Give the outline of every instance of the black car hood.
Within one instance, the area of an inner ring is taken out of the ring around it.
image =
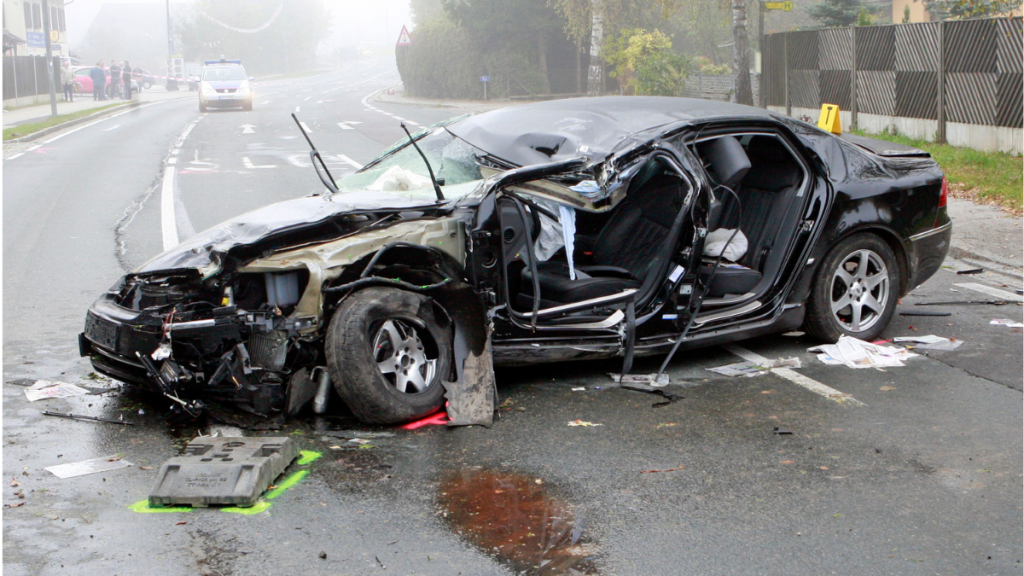
[[[142,265],[135,273],[185,268],[205,269],[209,273],[211,265],[216,265],[222,255],[235,248],[254,245],[275,236],[317,227],[341,216],[368,212],[383,213],[437,209],[438,205],[432,202],[384,192],[357,191],[343,194],[304,197],[272,204],[238,216],[199,233]],[[312,237],[284,240],[281,245],[316,240]],[[340,236],[345,233],[345,228],[336,226],[331,228]]]

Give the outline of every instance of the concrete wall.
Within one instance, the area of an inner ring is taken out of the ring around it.
[[[1017,155],[1024,153],[1024,129],[982,125],[947,122],[946,127],[947,144],[987,151],[1004,151]],[[858,128],[872,134],[882,133],[886,130],[913,138],[934,142],[938,129],[938,122],[933,120],[858,113]],[[821,110],[806,108],[792,107],[790,116],[816,124]],[[851,130],[852,114],[848,111],[840,111],[840,120],[843,131]],[[785,114],[785,106],[767,106],[770,111]]]

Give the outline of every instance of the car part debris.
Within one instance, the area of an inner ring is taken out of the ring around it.
[[[329,371],[324,367],[318,367],[313,370],[314,380],[317,384],[316,393],[313,408],[315,414],[322,414],[326,413],[331,383]]]
[[[902,348],[877,345],[843,335],[836,344],[815,346],[807,349],[808,351],[818,353],[818,359],[828,365],[844,365],[851,368],[868,368],[901,367],[905,365],[901,361],[918,356]]]
[[[971,269],[960,270],[955,273],[958,275],[973,275],[982,273],[985,271],[984,268],[975,268]]]
[[[422,427],[430,425],[447,425],[450,421],[448,414],[442,411],[416,421],[400,426],[401,429],[406,430],[415,430]]]
[[[614,382],[621,384],[642,384],[655,387],[660,387],[668,385],[671,381],[669,375],[664,373],[660,374],[646,374],[642,375],[636,374],[627,374],[609,373],[609,375]]]
[[[60,398],[65,398],[88,394],[90,391],[80,387],[69,383],[55,381],[39,380],[24,391],[26,397],[29,402],[47,399]]]
[[[298,445],[289,437],[224,437],[218,438],[200,437],[192,440],[185,448],[185,455],[172,458],[162,465],[157,481],[148,498],[151,506],[181,504],[202,507],[213,505],[228,505],[247,507],[255,505],[259,497],[299,454]]]
[[[592,427],[601,426],[604,424],[590,422],[579,419],[571,421],[566,424],[570,427]]]
[[[777,368],[801,368],[801,364],[799,358],[794,357],[786,359],[770,360],[766,362],[755,362],[749,361],[711,368],[707,368],[706,370],[730,377],[752,377],[767,374],[769,370]]]
[[[48,467],[44,468],[59,478],[63,479],[118,469],[128,467],[133,465],[132,463],[122,459],[117,455],[104,457]]]
[[[320,433],[323,435],[331,437],[350,439],[355,438],[382,438],[395,436],[394,432],[376,431],[346,430],[333,430]]]
[[[317,384],[310,376],[308,368],[301,368],[294,373],[289,379],[286,391],[286,407],[285,412],[288,417],[295,416],[307,404],[314,399],[317,393]]]
[[[1006,326],[1012,328],[1024,328],[1024,323],[1023,323],[1008,319],[992,319],[989,324],[992,325],[1001,325]]]
[[[773,430],[773,434],[778,435],[792,435],[793,433],[792,431],[779,427],[774,427]]]
[[[69,419],[80,420],[85,420],[122,425],[134,425],[134,423],[128,421],[109,419],[70,413],[64,413],[45,411],[41,414],[48,416],[60,417]]]
[[[921,310],[917,311],[913,310],[907,311],[900,311],[899,314],[901,316],[909,316],[922,317],[926,316],[931,317],[946,317],[951,316],[951,312]]]
[[[684,399],[683,396],[671,393],[659,388],[655,388],[644,384],[622,384],[621,386],[623,389],[653,394],[661,396],[667,400],[664,402],[659,402],[652,405],[652,408],[662,407]]]

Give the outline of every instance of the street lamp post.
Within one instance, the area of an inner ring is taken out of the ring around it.
[[[172,27],[169,3],[171,0],[166,0],[167,37],[168,43],[167,70],[167,77],[166,90],[171,91],[178,90],[177,82],[174,76],[174,67],[173,63],[174,47]]]
[[[54,70],[52,58],[52,48],[50,36],[51,29],[50,14],[48,0],[42,0],[43,22],[45,41],[45,53],[47,66],[49,91],[51,110],[51,115],[55,117],[58,115],[57,109],[55,87],[54,82]]]

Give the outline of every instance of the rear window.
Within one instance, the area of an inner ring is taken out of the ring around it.
[[[244,69],[239,66],[230,66],[228,67],[208,67],[204,68],[203,73],[202,80],[207,81],[232,81],[245,80],[246,78]]]

